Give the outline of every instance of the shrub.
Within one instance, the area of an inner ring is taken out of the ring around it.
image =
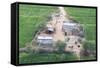
[[[64,50],[66,45],[67,44],[61,41],[57,41],[56,44],[57,49],[58,47],[58,52],[64,52]]]
[[[81,55],[82,59],[87,59],[92,58],[93,59],[97,57],[95,57],[96,55],[96,46],[95,42],[87,41],[85,41],[83,46],[83,50]]]

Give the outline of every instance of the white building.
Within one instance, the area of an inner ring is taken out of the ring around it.
[[[51,36],[38,36],[37,39],[38,44],[42,45],[46,45],[53,44],[53,37]]]

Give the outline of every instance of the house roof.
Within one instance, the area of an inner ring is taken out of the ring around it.
[[[54,31],[54,29],[52,28],[48,28],[49,31]]]
[[[76,24],[77,23],[72,23],[66,22],[68,23],[64,22],[63,25],[68,26],[75,26]]]
[[[51,36],[38,36],[37,39],[53,39],[53,37]]]

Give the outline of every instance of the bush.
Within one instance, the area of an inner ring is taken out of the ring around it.
[[[89,41],[85,41],[84,46],[83,46],[85,50],[95,51],[96,50],[96,46],[95,42]]]
[[[92,59],[97,58],[95,57],[96,55],[96,46],[95,42],[87,41],[85,41],[83,47],[82,56],[81,54],[82,59],[87,59],[91,58]]]
[[[64,51],[66,44],[66,43],[61,41],[57,41],[56,44],[57,49],[58,47],[58,52],[64,52]]]

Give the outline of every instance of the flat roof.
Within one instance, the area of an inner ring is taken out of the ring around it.
[[[53,39],[53,37],[51,36],[38,36],[37,39]]]
[[[77,24],[75,23],[63,23],[63,25],[71,26],[75,26]]]
[[[52,28],[48,28],[48,30],[53,31],[55,30]]]

